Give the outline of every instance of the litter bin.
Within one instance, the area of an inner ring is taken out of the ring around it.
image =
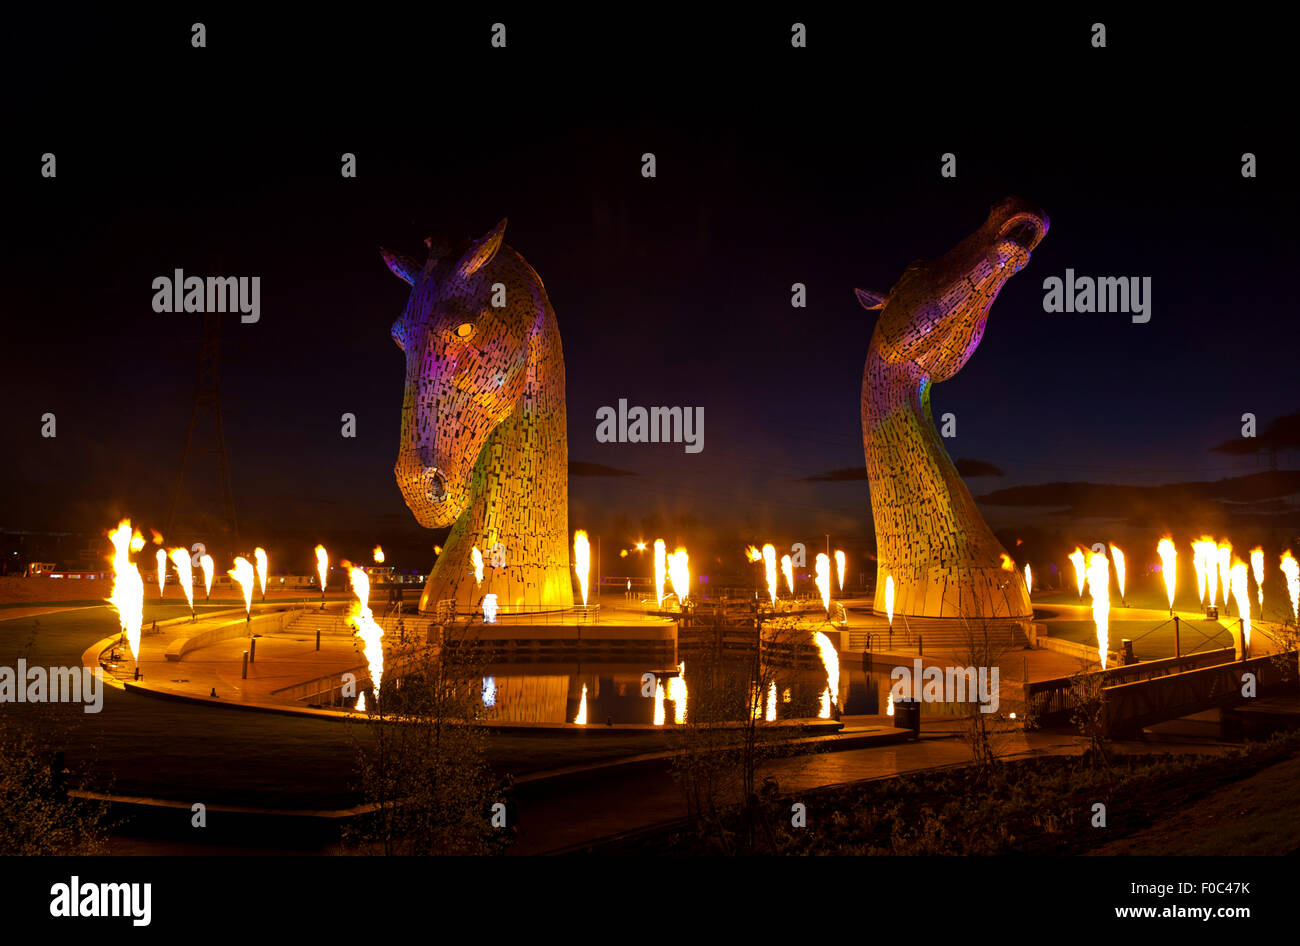
[[[894,728],[911,729],[914,735],[919,736],[920,722],[920,700],[914,699],[898,700],[894,705]]]

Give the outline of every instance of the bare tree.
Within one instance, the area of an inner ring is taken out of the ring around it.
[[[385,653],[386,672],[378,699],[365,725],[370,744],[358,742],[361,789],[374,810],[350,832],[347,840],[363,853],[394,855],[473,854],[499,853],[510,842],[512,826],[494,826],[493,806],[503,799],[485,757],[486,731],[479,721],[482,708],[482,669],[486,661],[474,625],[450,625],[432,642],[417,641],[412,634]]]
[[[1105,673],[1085,668],[1070,677],[1071,723],[1090,741],[1087,756],[1094,768],[1110,768],[1110,761],[1108,749],[1109,735],[1106,730],[1105,711]]]
[[[756,614],[749,632],[749,647],[736,653],[727,653],[724,645],[725,618],[718,614],[711,626],[696,629],[703,648],[693,656],[693,676],[709,682],[690,691],[686,719],[674,738],[674,774],[686,795],[688,811],[705,848],[721,853],[751,853],[760,848],[777,849],[771,803],[780,789],[774,779],[759,779],[764,763],[791,753],[799,729],[766,720],[773,691],[790,678],[801,656],[806,659],[811,630],[793,617],[764,618]],[[810,716],[816,714],[817,695],[799,691],[797,684],[791,684],[790,716]]]
[[[962,637],[952,656],[956,662],[974,670],[977,674],[982,670],[990,674],[998,667],[1000,684],[1003,662],[1018,646],[1013,629],[1005,623],[985,617],[965,617],[961,619]],[[968,680],[966,698],[970,710],[959,736],[971,751],[972,762],[981,775],[988,775],[997,764],[1007,742],[1019,729],[1009,722],[1005,712],[983,712],[976,683]]]
[[[0,718],[0,855],[97,855],[107,853],[108,827],[106,821],[107,805],[70,796],[65,778],[63,757],[46,735],[11,719]]]

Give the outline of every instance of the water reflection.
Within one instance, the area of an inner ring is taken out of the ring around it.
[[[686,661],[679,676],[675,669],[636,663],[612,664],[559,663],[489,664],[482,679],[483,719],[521,723],[575,723],[584,712],[586,725],[627,724],[663,725],[666,719],[690,723],[692,702],[699,701],[717,718],[745,719],[750,694],[734,686],[750,668],[740,660],[711,665],[702,661]],[[758,704],[761,717],[770,720],[817,718],[828,683],[825,669],[818,666],[770,670]],[[842,676],[836,705],[843,707],[853,689],[848,676]]]

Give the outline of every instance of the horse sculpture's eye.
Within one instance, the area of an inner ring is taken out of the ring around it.
[[[470,338],[475,330],[475,326],[471,323],[467,322],[459,325],[455,330],[457,337],[463,340]]]

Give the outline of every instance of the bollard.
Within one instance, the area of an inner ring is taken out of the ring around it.
[[[1136,663],[1133,648],[1133,641],[1130,639],[1122,639],[1123,664],[1127,666]]]
[[[250,640],[249,659],[250,664],[255,661],[256,637]]]
[[[316,633],[316,638],[315,647],[316,651],[320,651],[320,646],[321,632],[319,628],[317,628]]]
[[[134,669],[134,680],[139,680],[140,676],[139,670],[139,666],[137,664]]]
[[[1173,619],[1175,630],[1175,645],[1176,657],[1181,657],[1180,636],[1180,629],[1179,618],[1175,615]]]
[[[242,664],[241,679],[247,679],[248,666],[249,660],[249,652],[246,650],[242,652]]]

